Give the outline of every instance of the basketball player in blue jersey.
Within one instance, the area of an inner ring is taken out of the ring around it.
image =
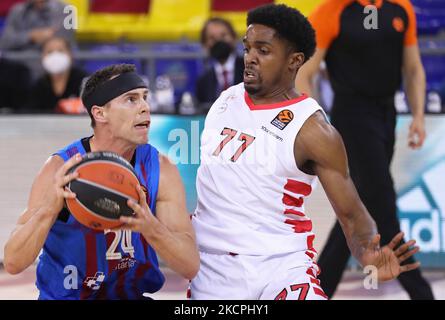
[[[159,268],[156,253],[172,269],[187,279],[193,279],[199,268],[199,255],[196,247],[195,236],[186,207],[184,189],[177,169],[169,160],[148,143],[148,132],[150,124],[150,112],[146,100],[148,92],[146,85],[136,73],[134,65],[111,65],[93,74],[86,83],[82,98],[91,118],[94,135],[81,139],[58,151],[48,159],[34,181],[28,203],[5,247],[4,263],[6,271],[12,274],[20,273],[35,261],[41,251],[37,272],[37,286],[40,292],[39,299],[143,299],[143,293],[153,293],[161,288],[165,279]],[[76,174],[67,174],[68,170],[80,161],[82,155],[91,151],[112,151],[122,156],[132,164],[141,183],[139,203],[128,202],[136,215],[132,217],[122,217],[123,228],[98,232],[81,225],[65,208],[65,198],[75,198],[74,194],[65,189],[66,184],[76,178]]]

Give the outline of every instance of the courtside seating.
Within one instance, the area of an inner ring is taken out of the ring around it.
[[[283,3],[298,8],[307,16],[321,0],[212,0],[136,0],[135,2],[127,0],[65,0],[77,7],[79,29],[77,33],[78,40],[83,41],[115,42],[120,40],[137,41],[176,41],[186,38],[193,41],[198,40],[201,27],[210,16],[218,16],[226,18],[233,23],[238,34],[242,35],[246,29],[245,22],[247,11],[252,8],[262,4],[271,3]]]
[[[192,0],[64,0],[65,2],[73,4],[77,8],[78,24],[79,28],[77,33],[78,41],[115,42],[122,40],[137,41],[176,41],[186,38],[193,41],[199,40],[199,32],[205,20],[211,16],[218,16],[226,18],[233,23],[238,35],[242,35],[246,30],[245,22],[247,11],[256,6],[267,3],[283,3],[299,9],[303,14],[308,15],[323,0]],[[417,16],[419,34],[436,34],[445,28],[445,0],[412,0]],[[9,9],[15,4],[25,0],[0,0],[0,32]]]
[[[186,37],[190,39],[197,39],[201,27],[208,15],[208,0],[151,0],[147,6],[147,12],[137,12],[129,13],[123,9],[120,11],[115,9],[110,13],[110,9],[106,14],[106,1],[102,4],[100,12],[94,12],[90,10],[89,0],[67,0],[78,8],[79,22],[79,28],[77,34],[78,40],[99,41],[116,41],[120,40],[139,41],[176,41]],[[114,0],[113,2],[119,1],[124,2],[129,0]]]
[[[296,8],[305,15],[309,15],[312,11],[322,0],[271,0],[242,0],[244,1],[236,0],[211,0],[211,15],[224,18],[230,21],[233,25],[238,35],[244,34],[246,30],[246,23],[247,11],[257,6],[270,3],[283,4]]]
[[[274,0],[246,0],[242,1],[238,0],[210,0],[211,4],[210,11],[211,9],[211,15],[223,18],[231,22],[235,30],[239,36],[245,32],[246,28],[246,21],[247,11],[257,6],[270,3],[274,3]]]

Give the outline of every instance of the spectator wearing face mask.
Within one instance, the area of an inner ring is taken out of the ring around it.
[[[70,44],[66,39],[59,37],[55,37],[46,41],[42,47],[42,65],[46,73],[37,80],[36,84],[32,87],[28,108],[31,113],[83,113],[84,109],[79,99],[82,82],[87,75],[83,70],[77,67],[73,66],[73,59]]]
[[[244,62],[242,57],[238,56],[236,52],[236,48],[237,36],[232,25],[226,20],[219,18],[210,18],[204,25],[201,31],[201,42],[204,48],[207,52],[210,58],[209,68],[198,78],[196,86],[196,96],[200,109],[206,112],[212,103],[215,101],[222,91],[233,85],[243,81]]]

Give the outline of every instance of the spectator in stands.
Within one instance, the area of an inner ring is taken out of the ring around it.
[[[18,62],[3,58],[0,51],[0,109],[2,113],[8,112],[17,112],[25,105],[30,86],[30,73],[27,67]]]
[[[42,63],[45,73],[36,83],[32,88],[28,106],[30,112],[82,113],[84,109],[79,99],[82,82],[87,75],[85,71],[77,67],[73,66],[73,60],[70,42],[61,37],[53,37],[45,42],[42,47]]]
[[[64,28],[63,23],[65,16],[63,10],[65,6],[63,2],[56,0],[29,0],[15,5],[14,5],[8,14],[3,33],[0,39],[0,48],[4,50],[17,50],[34,49],[38,48],[47,40],[55,36],[62,36],[73,41],[74,37],[73,30],[68,30]]]
[[[242,57],[237,55],[236,50],[237,35],[232,25],[226,20],[219,18],[210,18],[204,25],[201,31],[201,42],[211,59],[209,68],[198,78],[196,88],[196,96],[200,109],[207,111],[211,104],[215,101],[222,91],[233,85],[243,81],[244,62]]]

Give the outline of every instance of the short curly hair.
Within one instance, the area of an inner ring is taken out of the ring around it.
[[[254,24],[260,24],[274,29],[279,36],[287,40],[290,44],[293,52],[294,51],[302,52],[305,57],[305,62],[314,54],[316,45],[315,32],[307,18],[296,9],[287,6],[282,4],[267,4],[253,9],[248,12],[247,21],[247,26]]]

